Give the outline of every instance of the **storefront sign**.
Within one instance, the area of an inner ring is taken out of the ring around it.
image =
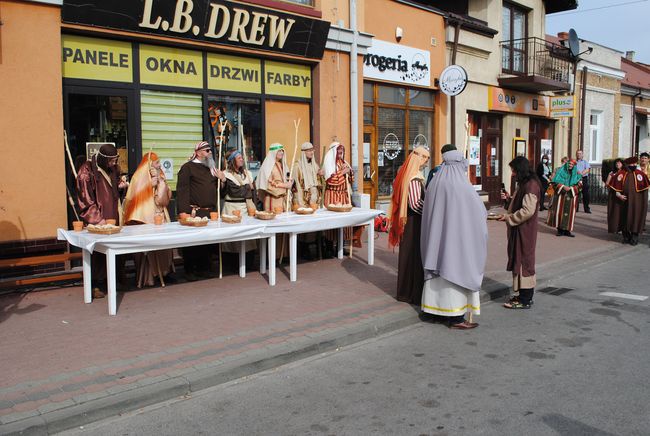
[[[554,118],[569,117],[573,117],[575,113],[575,100],[574,96],[550,96],[550,116]]]
[[[262,80],[261,61],[256,59],[239,57],[209,53],[207,61],[208,88],[212,90],[222,90],[236,92],[244,92],[260,94]]]
[[[319,20],[279,12],[224,0],[136,0],[63,0],[62,17],[64,22],[94,26],[196,40],[294,55],[311,58],[322,58],[330,25],[328,21]]]
[[[64,78],[78,78],[94,80],[104,80],[122,82],[133,82],[133,60],[132,47],[130,43],[98,39],[72,35],[62,35],[62,73]]]
[[[268,94],[306,98],[311,98],[311,67],[306,65],[296,65],[270,61],[265,61],[265,71],[264,75],[265,85],[265,92]]]
[[[440,76],[439,83],[440,90],[445,94],[449,96],[456,96],[463,92],[467,84],[468,79],[467,72],[461,66],[455,65],[450,65],[443,70]]]
[[[140,83],[182,87],[199,88],[203,88],[203,72],[202,53],[179,49],[156,46],[141,45],[139,58],[140,68]]]
[[[488,87],[488,106],[489,110],[515,113],[531,115],[537,115],[547,117],[549,116],[549,97],[545,96],[518,92],[507,90],[497,87]]]
[[[374,39],[371,46],[363,59],[364,66],[363,71],[364,78],[370,78],[406,84],[416,85],[429,87],[431,85],[430,76],[430,53],[429,51],[386,42]]]

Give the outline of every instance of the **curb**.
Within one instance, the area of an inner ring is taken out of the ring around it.
[[[248,376],[283,365],[379,336],[421,322],[416,311],[406,307],[402,312],[382,316],[360,323],[353,327],[343,327],[331,329],[315,337],[305,337],[295,344],[287,343],[278,345],[274,350],[262,349],[233,362],[206,369],[189,371],[184,375],[77,405],[0,426],[0,435],[49,435],[136,410],[140,408],[188,395],[198,391]]]

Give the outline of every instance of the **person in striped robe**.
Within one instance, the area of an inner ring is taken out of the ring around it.
[[[351,199],[351,190],[354,177],[351,166],[345,160],[345,149],[343,145],[337,142],[333,142],[329,147],[323,162],[323,168],[326,184],[324,196],[324,206],[326,207],[331,204],[340,205],[352,204]]]
[[[565,236],[574,237],[573,230],[578,201],[578,197],[582,184],[582,176],[575,167],[576,160],[570,160],[557,170],[552,180],[556,192],[550,209],[548,214],[547,223],[549,226],[557,228],[557,236]]]
[[[393,192],[391,203],[389,238],[389,247],[399,246],[397,291],[396,300],[419,305],[422,299],[422,292],[424,281],[424,275],[420,250],[420,237],[422,209],[424,202],[424,176],[422,171],[429,161],[430,153],[425,147],[417,147],[410,153],[405,162],[399,169],[393,184]]]

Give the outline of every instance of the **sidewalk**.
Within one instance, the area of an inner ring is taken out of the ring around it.
[[[256,271],[242,279],[232,273],[224,278],[118,293],[118,316],[109,317],[106,312],[106,300],[98,300],[89,305],[84,304],[81,286],[0,297],[0,434],[22,431],[35,434],[48,434],[180,396],[295,360],[334,349],[418,322],[418,309],[394,300],[396,276],[397,253],[387,250],[386,235],[382,233],[376,243],[376,266],[367,266],[365,249],[355,250],[353,259],[333,259],[299,264],[299,282],[289,283],[286,261],[278,273],[278,285],[272,288]],[[539,286],[546,280],[579,269],[581,265],[634,251],[648,252],[646,237],[637,248],[624,245],[606,231],[604,206],[594,206],[592,215],[577,214],[576,238],[556,237],[554,229],[540,225],[537,255]],[[505,223],[489,221],[490,240],[483,301],[503,296],[511,277],[505,271]]]

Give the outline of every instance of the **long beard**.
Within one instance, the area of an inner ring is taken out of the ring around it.
[[[210,169],[214,169],[216,168],[216,164],[214,158],[210,156],[208,156],[202,161],[201,162],[203,165]]]

